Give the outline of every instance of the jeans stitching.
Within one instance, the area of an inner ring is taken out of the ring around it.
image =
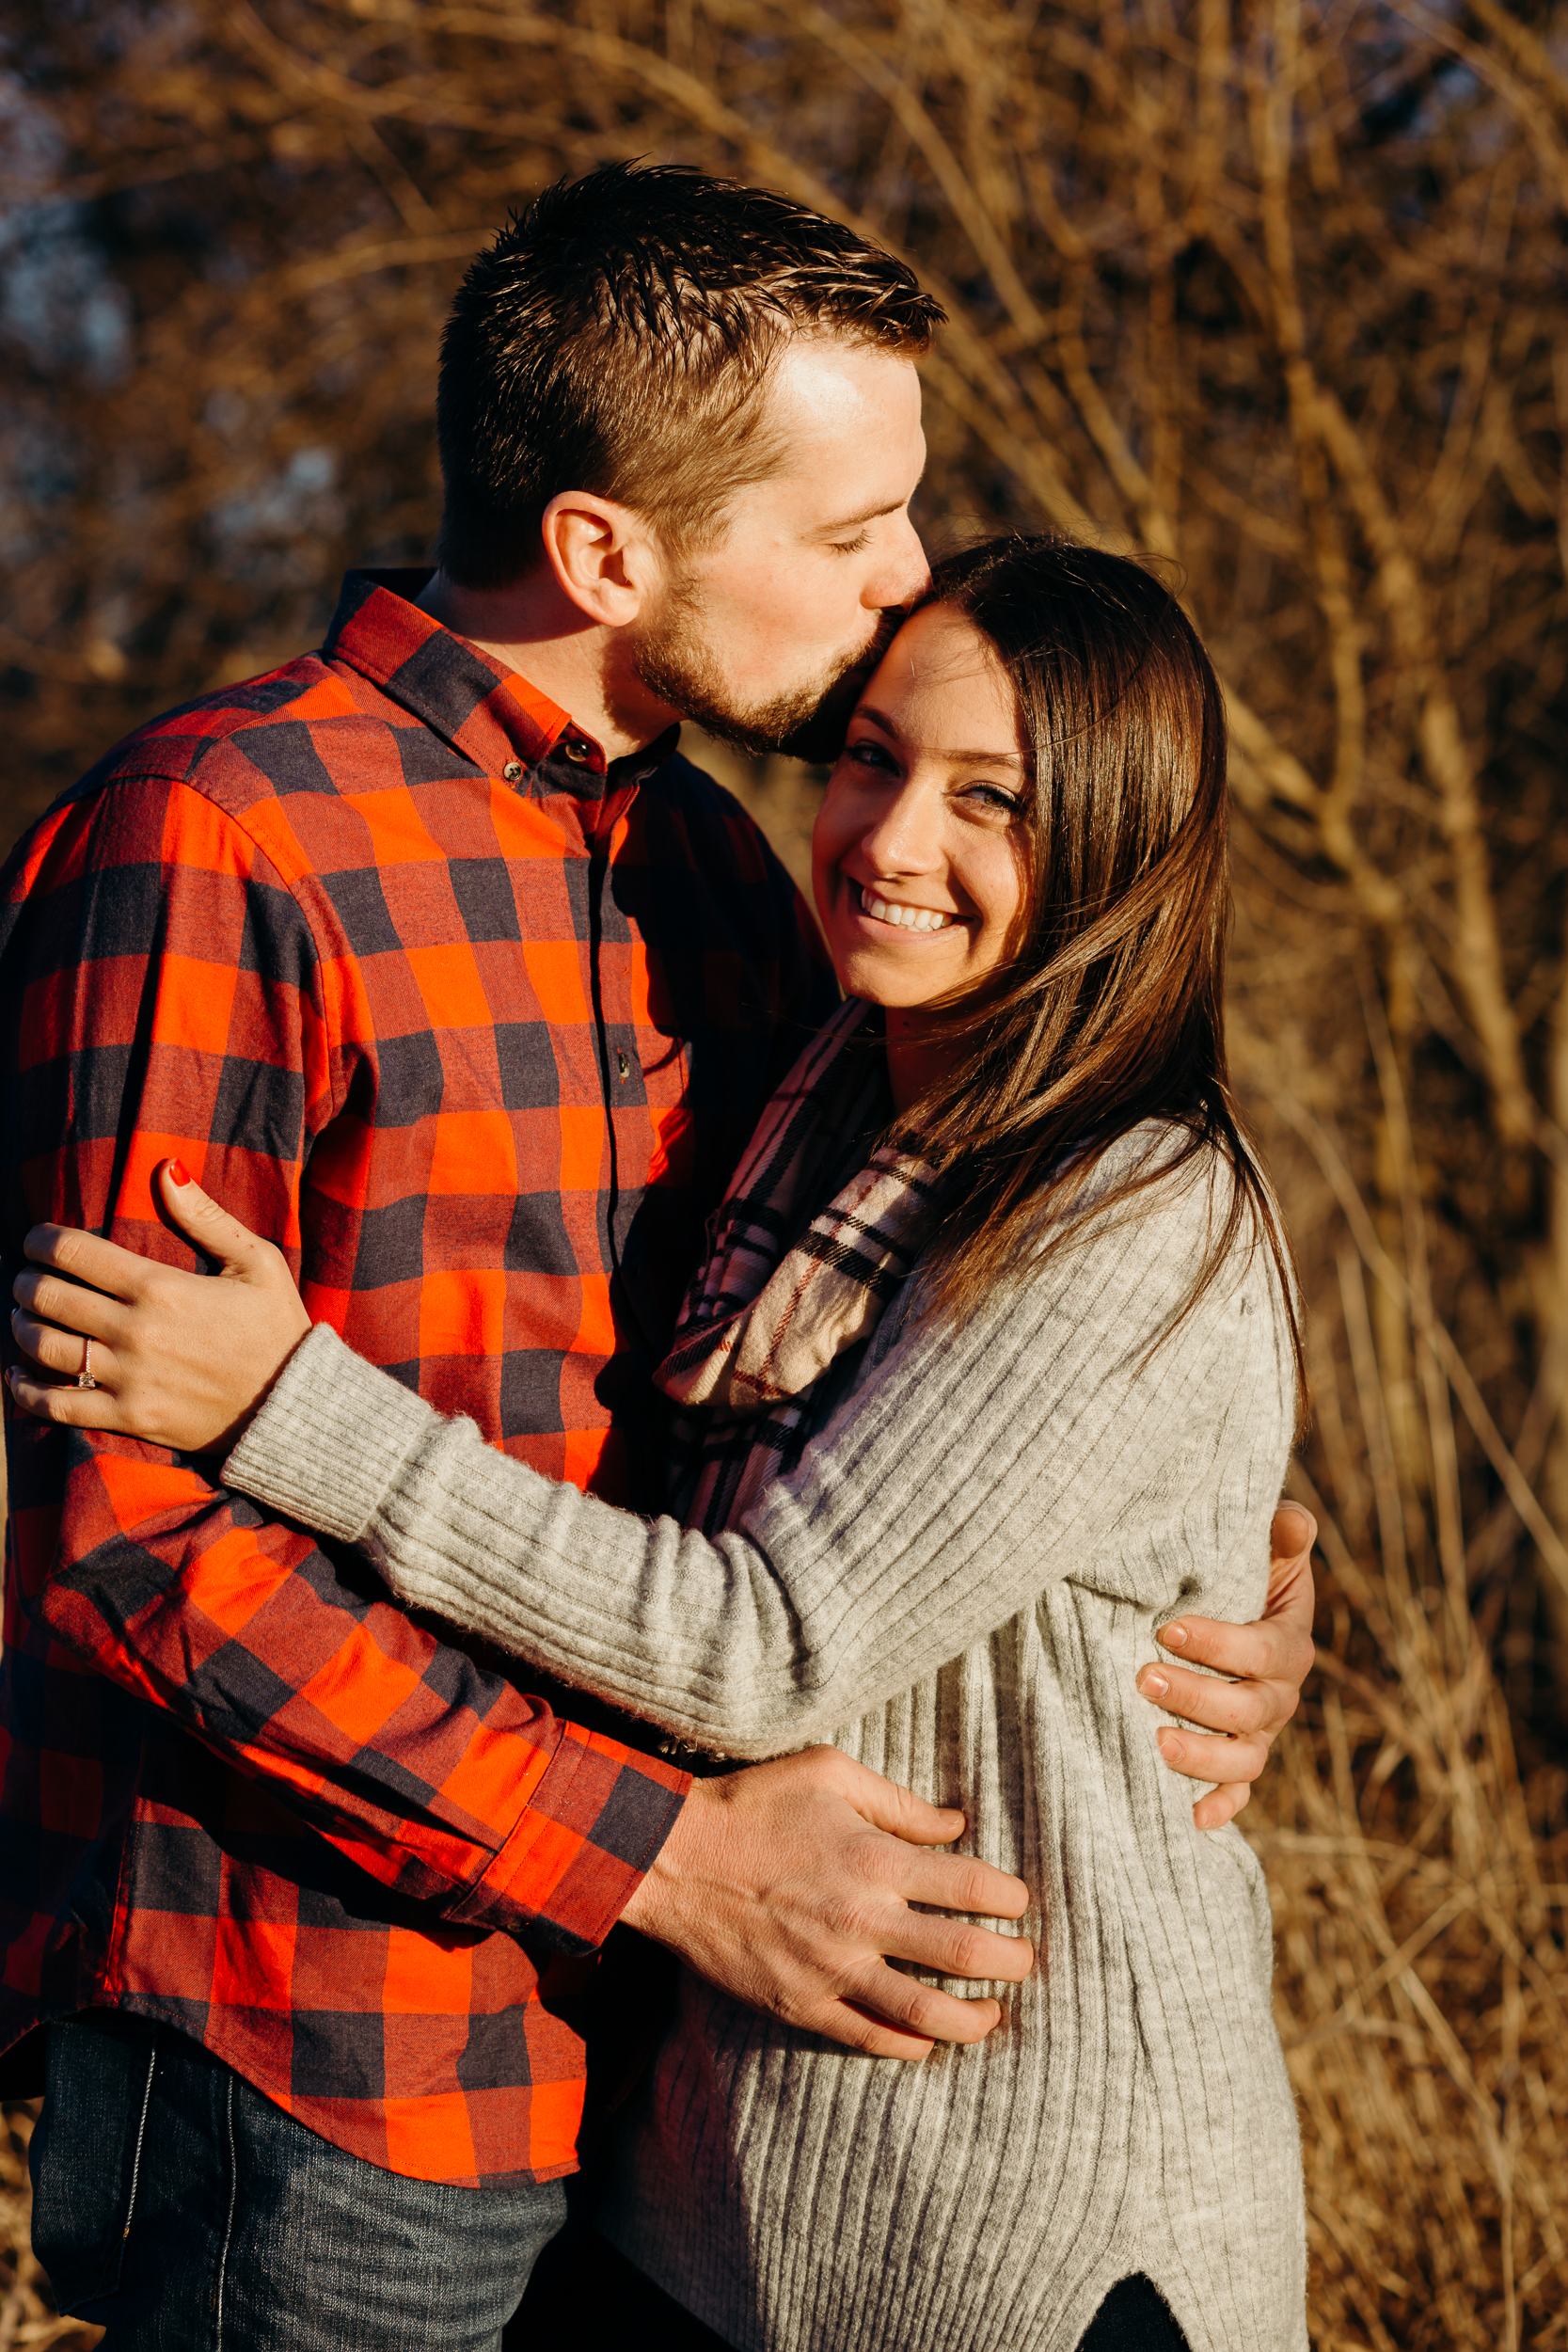
[[[156,2070],[158,2047],[158,2029],[154,2027],[143,2095],[134,2145],[131,2175],[121,2243],[122,2249],[130,2235],[134,2218],[144,2139]]]
[[[220,2250],[214,2301],[214,2352],[221,2352],[223,2334],[223,2305],[228,2257],[230,2249],[237,2201],[237,2157],[234,2130],[233,2110],[236,2075],[226,2069],[224,2109],[230,2180],[230,2197],[223,2241]]]

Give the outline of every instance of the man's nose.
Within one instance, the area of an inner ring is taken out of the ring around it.
[[[863,603],[870,609],[888,611],[911,605],[929,586],[931,575],[926,551],[908,513],[899,517],[900,528],[892,535],[863,594]]]

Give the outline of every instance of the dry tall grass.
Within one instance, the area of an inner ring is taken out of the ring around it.
[[[602,157],[645,151],[769,182],[876,230],[937,285],[954,318],[928,367],[931,536],[1007,520],[1089,532],[1176,564],[1231,696],[1238,913],[1232,1012],[1238,1079],[1281,1181],[1309,1305],[1318,1416],[1298,1476],[1323,1526],[1323,1675],[1250,1815],[1279,1899],[1281,2021],[1304,2107],[1319,2346],[1551,2346],[1568,2333],[1564,1695],[1568,1691],[1568,818],[1560,781],[1568,740],[1568,341],[1562,333],[1568,145],[1564,0],[550,0],[14,1],[0,116],[15,210],[0,223],[4,553],[14,606],[0,633],[11,829],[136,717],[309,643],[345,562],[419,560],[436,511],[428,417],[437,326],[457,267],[511,202]],[[736,779],[795,857],[810,813],[810,781],[782,767]]]

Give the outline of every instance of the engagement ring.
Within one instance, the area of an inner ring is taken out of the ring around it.
[[[84,1354],[82,1369],[76,1376],[75,1385],[81,1389],[94,1389],[99,1385],[90,1369],[91,1341],[89,1337],[84,1341]]]

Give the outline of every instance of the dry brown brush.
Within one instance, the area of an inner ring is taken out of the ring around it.
[[[1280,2017],[1304,2108],[1320,2345],[1551,2345],[1568,2337],[1563,1716],[1568,1645],[1568,811],[1564,811],[1568,116],[1563,0],[543,0],[12,1],[0,103],[11,208],[0,222],[4,551],[11,595],[0,629],[11,830],[135,718],[309,643],[346,562],[418,560],[436,514],[429,413],[438,321],[462,261],[513,205],[559,173],[639,152],[765,180],[872,230],[913,260],[952,313],[927,373],[932,461],[923,516],[933,541],[1000,523],[1057,524],[1165,561],[1214,650],[1231,700],[1238,904],[1233,1018],[1239,1084],[1268,1145],[1302,1252],[1318,1401],[1298,1476],[1323,1524],[1325,1670],[1254,1816],[1280,1901]],[[811,784],[777,768],[737,779],[798,850]]]

